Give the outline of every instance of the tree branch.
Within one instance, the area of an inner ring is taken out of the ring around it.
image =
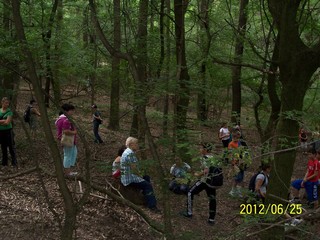
[[[273,72],[267,69],[264,69],[255,65],[243,63],[239,64],[237,63],[224,61],[213,57],[212,58],[213,63],[216,63],[224,65],[234,66],[238,66],[247,67],[253,69],[254,69],[263,73],[270,74],[278,75],[280,73],[278,72]]]

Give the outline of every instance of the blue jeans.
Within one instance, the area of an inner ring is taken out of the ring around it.
[[[145,180],[146,181],[144,181],[137,183],[130,183],[129,185],[142,190],[142,192],[145,198],[146,203],[148,208],[155,208],[157,204],[156,197],[155,199],[153,188],[150,182],[149,182]]]
[[[93,130],[95,138],[95,142],[100,143],[104,142],[103,141],[100,136],[99,133],[99,126],[100,124],[96,121],[94,121],[93,124]]]

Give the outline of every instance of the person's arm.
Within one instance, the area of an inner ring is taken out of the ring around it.
[[[32,107],[30,111],[38,116],[41,116],[40,112],[35,108],[33,106],[33,109]]]
[[[316,177],[317,175],[318,177],[318,172],[320,171],[316,170],[313,175],[312,175],[308,177],[307,176],[307,172],[303,180],[305,182],[306,182]]]
[[[102,120],[100,113],[94,113],[93,115],[94,119]]]
[[[69,120],[65,119],[67,120],[64,120],[62,127],[63,133],[65,133],[67,135],[75,135],[77,134],[77,130],[76,129],[72,130],[70,129],[71,127],[71,122],[70,124]]]
[[[201,177],[207,175],[209,171],[209,168],[205,167],[207,168],[205,168],[201,171],[196,172],[193,174],[197,177]]]
[[[6,117],[8,118],[1,120],[0,121],[0,125],[9,125],[10,124],[12,120],[12,116],[10,115],[8,116]]]
[[[134,155],[136,154],[131,154],[127,156],[127,162],[129,165],[132,173],[136,175],[141,176],[140,169],[139,171],[138,165],[138,161],[136,156]]]
[[[265,197],[265,195],[262,191],[261,193],[261,187],[263,183],[264,179],[260,179],[260,178],[256,180],[255,191],[256,192],[263,197]]]
[[[223,133],[220,129],[219,136],[220,141],[223,137]]]

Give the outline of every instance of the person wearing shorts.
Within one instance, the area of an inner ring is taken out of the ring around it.
[[[316,155],[313,153],[309,153],[309,158],[307,166],[307,171],[304,178],[295,180],[291,183],[294,199],[299,199],[299,191],[301,188],[305,188],[308,200],[309,203],[312,204],[315,209],[318,207],[318,188],[319,170],[319,166],[320,152],[319,150],[316,154]]]

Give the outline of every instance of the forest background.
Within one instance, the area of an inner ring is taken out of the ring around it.
[[[29,100],[34,97],[39,105],[43,135],[42,148],[46,149],[48,162],[44,163],[37,157],[30,155],[26,164],[29,168],[13,175],[35,174],[51,216],[55,219],[58,235],[62,240],[76,237],[78,217],[86,209],[92,190],[105,192],[113,200],[134,208],[153,230],[169,239],[182,236],[172,224],[172,212],[166,186],[167,168],[178,159],[191,162],[195,154],[195,145],[204,141],[217,143],[216,153],[220,154],[216,132],[220,123],[229,120],[230,126],[241,124],[251,143],[255,161],[271,161],[273,168],[267,199],[271,203],[281,204],[286,199],[297,156],[298,134],[299,126],[307,127],[310,133],[319,131],[318,118],[319,99],[318,94],[320,55],[319,27],[319,1],[313,0],[223,1],[203,0],[185,1],[181,0],[101,1],[61,1],[3,0],[0,8],[1,20],[0,39],[2,47],[0,51],[1,90],[0,97],[9,96],[18,119]],[[111,192],[93,184],[96,172],[91,172],[96,149],[89,144],[90,128],[81,115],[90,115],[90,105],[96,102],[108,117],[106,138],[114,135],[117,142],[123,142],[128,135],[138,137],[142,148],[141,159],[152,159],[149,164],[158,169],[157,176],[164,211],[162,224],[156,224],[139,208]],[[62,102],[74,102],[81,113],[75,120],[78,127],[83,148],[82,158],[84,191],[81,197],[75,197],[72,190],[73,184],[64,178],[60,152],[52,131],[52,123]],[[15,125],[22,130],[17,137],[17,146],[24,146],[26,151],[38,147],[33,144],[28,131],[21,122]],[[51,174],[61,201],[58,210],[52,199],[50,181],[42,176]],[[271,230],[275,238],[284,239],[284,227],[273,226]],[[260,238],[268,238],[270,229],[259,233]],[[3,178],[11,179],[11,175]]]

